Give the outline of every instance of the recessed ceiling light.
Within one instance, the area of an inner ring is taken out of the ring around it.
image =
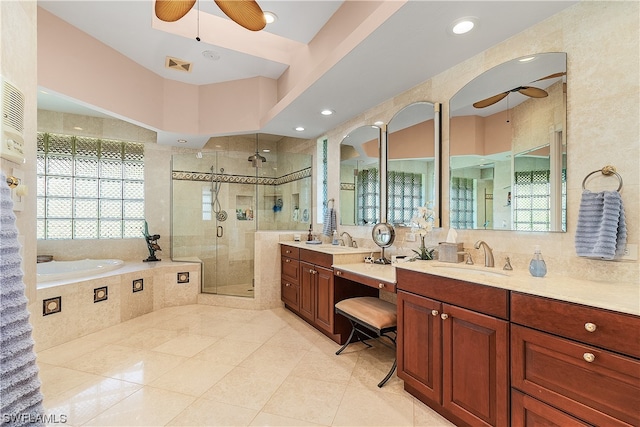
[[[384,122],[382,121],[377,121],[373,123],[375,124],[373,125],[380,126],[384,124]]]
[[[477,18],[473,17],[464,17],[457,20],[452,23],[450,28],[452,33],[458,35],[466,34],[472,30],[476,26],[477,22]]]
[[[278,19],[276,15],[272,12],[268,11],[264,11],[263,13],[267,24],[271,24],[275,22]]]
[[[73,129],[78,130],[83,130],[83,128],[78,126],[74,126]]]
[[[183,144],[187,143],[187,140],[183,139],[178,139],[177,142],[181,144]]]
[[[523,62],[524,63],[532,61],[537,57],[533,56],[530,56],[528,57],[524,57],[519,59],[519,62]]]
[[[263,149],[262,151],[266,153],[269,153],[270,151],[270,149]]]
[[[294,128],[296,131],[301,132],[305,130],[305,128],[301,126],[298,126]]]
[[[334,112],[334,111],[330,109],[325,109],[321,111],[321,114],[325,116],[329,116],[335,113]]]

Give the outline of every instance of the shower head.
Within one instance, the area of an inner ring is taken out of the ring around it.
[[[248,157],[248,161],[252,162],[252,167],[257,168],[261,167],[262,163],[266,162],[266,158],[262,156],[256,151],[256,153],[255,154]]]

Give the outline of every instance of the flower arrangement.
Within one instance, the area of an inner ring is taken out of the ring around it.
[[[432,231],[434,219],[434,211],[425,206],[418,207],[417,215],[411,219],[412,225],[412,232],[417,232],[419,235],[421,240],[421,244],[418,250],[412,250],[417,255],[413,259],[430,260],[434,259],[434,248],[428,249],[425,244],[425,236]]]

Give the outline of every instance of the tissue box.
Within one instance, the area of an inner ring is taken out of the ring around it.
[[[443,242],[439,244],[439,261],[445,262],[458,263],[463,262],[464,258],[463,247],[463,243],[449,243]]]

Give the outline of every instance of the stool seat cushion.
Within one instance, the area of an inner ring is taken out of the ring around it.
[[[338,302],[335,306],[337,309],[374,327],[381,330],[386,328],[395,327],[397,324],[396,306],[389,302],[373,297],[357,297],[355,298],[349,298]]]

